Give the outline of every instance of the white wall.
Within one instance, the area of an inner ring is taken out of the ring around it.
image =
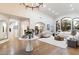
[[[54,19],[50,17],[49,16],[44,14],[39,11],[35,11],[37,10],[33,11],[27,10],[26,13],[28,18],[30,18],[30,24],[31,28],[33,28],[34,30],[35,25],[37,22],[41,22],[45,23],[46,26],[44,27],[47,28],[47,24],[51,24],[49,25],[52,26],[52,28],[51,28],[52,30],[54,23],[53,25],[53,21]]]
[[[34,29],[36,23],[38,22],[42,22],[46,24],[45,28],[47,28],[47,24],[51,24],[49,25],[53,27],[50,29],[54,28],[54,20],[52,16],[52,18],[49,16],[43,13],[42,13],[38,10],[32,10],[28,9],[26,10],[20,10],[19,12],[24,15],[26,15],[27,18],[30,18],[30,28],[33,28]]]
[[[56,20],[59,20],[65,17],[70,17],[71,19],[76,18],[78,17],[79,19],[79,14],[75,13],[71,13],[73,14],[69,14],[58,17],[57,18]]]
[[[18,9],[14,10],[9,10],[11,9],[7,10],[0,10],[2,12],[15,15],[20,16],[27,17],[25,18],[30,18],[30,24],[31,28],[35,28],[34,27],[37,21],[38,22],[42,22],[46,24],[46,25],[49,24],[53,27],[51,28],[53,31],[54,27],[54,21],[53,17],[51,17],[43,13],[38,10],[25,9],[21,9],[17,10]],[[46,27],[45,26],[45,28],[46,28]]]

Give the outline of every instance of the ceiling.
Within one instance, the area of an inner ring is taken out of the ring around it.
[[[49,14],[51,16],[52,16],[56,17],[65,15],[73,13],[79,13],[79,3],[47,3],[49,4],[44,4],[45,6],[45,8],[41,8],[43,12]]]
[[[40,11],[52,17],[57,17],[62,16],[68,14],[75,13],[79,13],[79,4],[77,3],[44,3],[42,8],[41,6],[39,10]],[[0,10],[2,10],[6,9],[7,11],[7,9],[12,10],[14,10],[19,9],[17,10],[21,9],[24,9],[25,7],[17,3],[0,3]]]

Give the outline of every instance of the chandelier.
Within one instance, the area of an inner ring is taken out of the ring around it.
[[[32,10],[36,8],[40,9],[39,8],[44,5],[42,4],[44,3],[21,3],[21,5],[22,5],[26,8],[31,8]]]

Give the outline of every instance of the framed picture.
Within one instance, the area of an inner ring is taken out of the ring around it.
[[[50,24],[47,24],[47,30],[50,30]]]

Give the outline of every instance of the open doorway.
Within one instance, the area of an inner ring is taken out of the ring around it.
[[[42,22],[37,22],[35,25],[35,33],[36,35],[43,32],[45,28],[45,24]]]
[[[17,38],[22,37],[24,34],[24,30],[27,30],[27,28],[29,25],[29,20],[25,19],[18,20],[12,19],[9,20],[8,29],[8,38],[13,38],[11,37]]]
[[[17,20],[12,19],[9,21],[8,30],[8,38],[14,37],[18,37],[19,35],[19,21]]]
[[[7,39],[7,24],[5,20],[0,20],[0,40]]]

